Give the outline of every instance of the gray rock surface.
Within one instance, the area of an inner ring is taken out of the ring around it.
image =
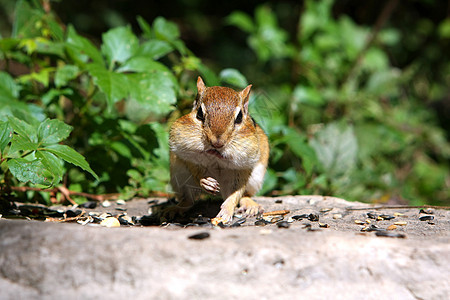
[[[275,203],[275,198],[257,198],[266,210],[289,209],[291,215],[315,212],[320,214],[320,222],[329,224],[330,228],[318,228],[317,222],[296,221],[287,229],[271,225],[257,228],[250,219],[242,227],[222,229],[217,228],[137,227],[108,228],[75,224],[0,219],[0,299],[102,299],[106,298],[179,299],[450,299],[450,261],[449,210],[434,209],[435,225],[419,221],[419,209],[409,209],[376,211],[386,213],[400,212],[405,214],[402,218],[408,225],[399,227],[394,231],[405,233],[408,237],[404,239],[377,237],[374,232],[360,233],[361,226],[354,223],[355,218],[365,220],[368,210],[346,210],[350,207],[368,208],[368,205],[330,197],[308,196],[277,197],[282,203]],[[129,212],[146,214],[148,209],[147,201],[128,202]],[[211,237],[201,240],[188,239],[191,234],[207,231]],[[379,227],[386,227],[398,219],[377,222]],[[312,231],[304,228],[304,224],[311,224]],[[334,214],[341,214],[343,218],[333,219]],[[324,208],[334,208],[326,213]]]

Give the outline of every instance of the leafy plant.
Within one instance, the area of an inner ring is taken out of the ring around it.
[[[20,181],[25,183],[29,182],[45,186],[51,186],[60,182],[64,173],[63,164],[63,160],[81,168],[90,173],[98,180],[97,176],[86,161],[84,157],[68,146],[59,143],[68,137],[72,129],[71,127],[58,120],[53,120],[47,119],[38,125],[34,126],[16,118],[9,116],[7,122],[0,122],[0,162],[6,166],[2,170],[10,171],[12,175]]]
[[[61,26],[51,11],[45,11],[37,2],[18,1],[16,5],[16,16],[11,37],[0,39],[0,59],[5,61],[8,73],[0,71],[0,112],[4,121],[1,133],[5,138],[4,143],[8,144],[7,137],[14,131],[8,152],[2,156],[5,172],[9,168],[10,173],[3,174],[5,184],[19,184],[13,180],[44,185],[58,184],[66,173],[65,183],[69,189],[97,194],[121,191],[126,198],[136,195],[144,196],[156,191],[166,192],[168,188],[169,174],[167,115],[174,111],[177,98],[191,101],[195,82],[185,75],[192,71],[200,72],[209,84],[219,84],[219,78],[196,58],[180,39],[179,28],[174,24],[161,17],[156,18],[150,26],[141,16],[137,18],[142,31],[141,37],[136,36],[129,26],[116,27],[104,33],[99,47],[78,33],[73,26]],[[69,167],[65,172],[61,159],[80,167],[92,173],[98,180],[94,181],[78,170]],[[91,169],[80,155],[67,146],[58,144],[66,138],[69,145],[87,157],[93,163]],[[9,74],[14,74],[17,66],[27,69],[14,78]],[[236,71],[224,76],[224,80],[236,80]],[[99,177],[91,170],[98,170]],[[12,181],[8,178],[8,174],[13,175]]]
[[[294,193],[307,194],[313,193],[335,195],[350,199],[368,201],[384,201],[391,199],[419,204],[428,203],[445,203],[450,197],[448,185],[450,174],[449,168],[450,146],[441,129],[434,125],[432,115],[412,88],[410,81],[421,75],[421,70],[412,65],[401,70],[393,65],[389,56],[390,49],[401,47],[402,36],[400,31],[391,27],[380,28],[376,31],[356,24],[346,15],[336,18],[331,14],[334,0],[306,1],[305,8],[298,21],[297,31],[289,36],[288,32],[279,26],[276,15],[270,6],[262,5],[255,9],[254,17],[240,11],[234,12],[227,17],[227,23],[237,27],[247,34],[247,45],[254,51],[256,63],[246,65],[242,72],[253,75],[250,81],[256,86],[263,86],[266,92],[253,103],[256,119],[263,125],[272,143],[270,170],[263,192],[274,189],[276,194]],[[381,14],[379,18],[386,18],[389,14]]]

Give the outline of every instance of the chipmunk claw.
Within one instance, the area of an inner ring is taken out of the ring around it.
[[[215,194],[217,194],[220,190],[220,186],[217,180],[211,177],[205,177],[207,178],[202,178],[200,181],[200,186],[207,192],[214,195]]]
[[[255,216],[263,213],[264,209],[258,204],[249,197],[245,197],[241,198],[239,203],[240,207],[238,208],[238,212],[243,214],[244,216],[249,217]]]
[[[218,214],[217,214],[216,218],[220,218],[222,219],[224,224],[230,224],[233,218],[234,212],[234,208],[232,211],[227,207],[222,207],[222,208]]]

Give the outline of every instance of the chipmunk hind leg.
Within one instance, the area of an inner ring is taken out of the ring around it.
[[[171,179],[171,184],[175,194],[176,199],[179,203],[175,206],[170,207],[163,211],[163,215],[166,215],[173,218],[176,214],[181,214],[190,209],[194,204],[195,199],[197,198],[201,190],[200,186],[199,186],[194,177],[185,163],[181,159],[177,158],[175,154],[171,153],[171,173],[170,171]]]

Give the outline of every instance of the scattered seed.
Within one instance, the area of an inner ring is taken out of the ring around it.
[[[365,225],[365,222],[364,222],[360,220],[355,220],[355,222],[354,220],[355,224],[360,225]]]
[[[278,228],[289,228],[290,226],[290,224],[286,221],[279,221],[281,222],[277,222],[276,224]]]
[[[95,209],[97,206],[97,202],[95,201],[88,201],[80,205],[80,207],[85,208],[91,209]]]
[[[127,215],[122,215],[124,216],[120,216],[118,219],[121,225],[134,225],[134,223],[131,217]]]
[[[367,212],[367,216],[372,219],[377,219],[378,217],[378,215],[373,212],[369,212],[368,214]]]
[[[401,216],[405,216],[405,214],[397,212],[396,213],[395,211],[394,216],[398,217]]]
[[[433,221],[428,221],[428,224],[433,225],[435,225],[435,222]]]
[[[402,233],[397,233],[385,231],[377,231],[375,234],[376,236],[383,237],[401,238],[406,238],[406,235]]]
[[[421,221],[430,221],[434,219],[434,216],[428,215],[424,216],[423,216],[418,219]]]
[[[312,225],[308,223],[304,223],[302,228],[306,229],[310,229],[312,226]]]
[[[381,228],[380,229],[377,225],[371,224],[373,225],[367,226],[361,229],[361,231],[367,232],[378,231],[385,231],[385,229]]]
[[[387,230],[394,230],[398,227],[395,225],[391,225],[387,227]]]
[[[428,208],[429,209],[420,209],[419,213],[428,214],[434,214],[433,210]]]
[[[275,200],[276,205],[277,204],[280,204],[284,202],[280,199],[279,199]]]
[[[107,200],[104,201],[100,204],[104,207],[110,207],[111,205],[111,203]]]
[[[112,214],[107,212],[103,213],[98,217],[103,220],[104,219],[108,217],[112,217]]]
[[[338,219],[342,218],[342,214],[333,214],[333,219]]]
[[[324,228],[329,228],[330,226],[329,225],[325,223],[320,223],[319,221],[318,225],[319,223],[319,227]]]
[[[377,221],[381,221],[384,220],[382,217],[378,216],[376,219]]]
[[[100,225],[102,226],[111,228],[112,227],[120,227],[120,223],[118,219],[113,217],[109,217],[101,221]]]
[[[120,207],[116,207],[115,210],[120,211],[127,211],[127,208]]]
[[[319,212],[324,213],[328,212],[334,209],[332,208],[323,208],[319,210]]]
[[[407,222],[403,221],[398,221],[400,222],[395,222],[394,225],[402,226],[406,226],[407,224]]]
[[[266,226],[267,224],[267,222],[263,220],[259,220],[255,221],[254,225],[257,226]]]
[[[119,205],[124,205],[127,203],[122,199],[120,199],[116,201],[116,204]]]
[[[293,223],[294,221],[295,220],[291,217],[290,216],[287,220],[288,223]]]
[[[210,237],[210,234],[207,232],[202,232],[195,234],[188,237],[188,239],[192,239],[199,240],[205,239]]]
[[[217,217],[212,219],[211,220],[212,225],[217,226],[221,223],[224,224],[223,221],[225,221],[221,218]]]
[[[281,215],[285,215],[291,212],[288,210],[279,210],[275,211],[267,212],[263,213],[263,216],[270,216]]]
[[[309,215],[307,214],[304,214],[300,215],[295,215],[291,217],[295,220],[299,220],[308,218]]]
[[[310,215],[309,213],[308,220],[311,220],[309,221],[313,222],[319,221],[319,215],[317,214],[311,213]]]
[[[238,227],[245,223],[246,222],[246,218],[244,217],[242,218],[241,218],[235,221],[231,226],[232,227]]]
[[[264,216],[262,219],[268,223],[276,223],[283,220],[284,218],[285,217],[278,215],[274,215],[276,216]]]
[[[369,223],[370,225],[371,221],[370,219],[366,219],[365,221],[368,225]]]
[[[395,218],[395,216],[384,214],[383,214],[378,217],[380,217],[384,220],[390,220]]]
[[[66,213],[66,217],[69,218],[75,217],[81,215],[83,212],[80,210],[67,210]]]

